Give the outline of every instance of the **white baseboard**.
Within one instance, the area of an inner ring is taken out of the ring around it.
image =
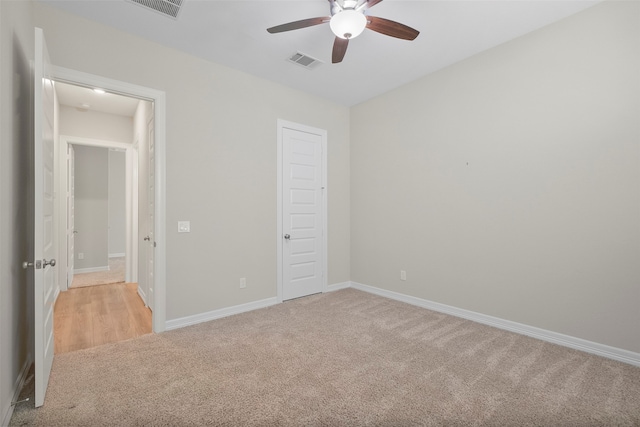
[[[593,354],[633,365],[640,366],[640,353],[633,352],[550,331],[519,323],[435,302],[355,282],[351,282],[349,287],[359,290],[424,308],[477,322],[501,329],[528,336],[548,342]]]
[[[14,407],[11,403],[18,400],[21,391],[26,381],[29,369],[32,363],[31,355],[29,355],[25,361],[17,378],[13,388],[12,399],[8,402],[2,402],[2,422],[0,425],[4,426],[8,426],[14,411]]]
[[[137,292],[140,297],[145,305],[145,307],[149,307],[149,304],[148,306],[146,295],[139,285],[138,287],[137,285]]]
[[[225,317],[271,306],[279,303],[276,297],[271,298],[212,311],[182,318],[170,320],[166,322],[166,330],[170,330]],[[327,292],[330,292],[351,287],[351,282],[341,282],[343,283],[332,284],[327,287]],[[146,304],[146,300],[140,288],[138,288],[138,293]]]
[[[328,292],[351,288],[439,312],[520,334],[581,351],[637,366],[640,366],[640,353],[633,352],[535,327],[467,310],[439,303],[408,295],[350,281],[333,284],[326,287]],[[200,323],[271,306],[278,303],[277,297],[262,300],[172,320],[166,321],[166,331]]]
[[[91,273],[105,271],[109,271],[109,266],[100,266],[100,267],[80,268],[82,269],[76,268],[74,270],[74,274]]]
[[[276,297],[270,298],[220,309],[199,314],[166,321],[165,325],[167,331],[184,327],[225,317],[246,312],[271,306],[278,303]]]
[[[117,258],[124,257],[127,255],[124,253],[110,253],[109,255],[108,253],[108,258]]]
[[[327,292],[331,292],[339,290],[344,289],[351,287],[351,282],[340,282],[342,283],[331,284],[333,285],[328,285],[327,290]]]

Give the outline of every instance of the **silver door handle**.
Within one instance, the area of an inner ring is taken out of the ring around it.
[[[150,241],[150,236],[147,236],[143,238],[143,240],[148,241]]]
[[[52,260],[48,261],[45,259],[43,259],[43,268],[49,265],[52,267],[54,267],[56,264],[56,260],[54,259],[50,259]]]
[[[284,237],[284,239],[288,240],[290,239],[290,235],[289,234],[285,234]]]

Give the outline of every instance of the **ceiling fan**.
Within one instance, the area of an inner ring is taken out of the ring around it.
[[[330,4],[330,10],[331,16],[312,18],[291,22],[266,29],[270,33],[279,33],[323,24],[328,22],[332,31],[336,36],[333,46],[332,57],[332,63],[340,63],[344,57],[350,40],[361,34],[366,28],[385,35],[406,40],[413,40],[418,36],[419,31],[400,23],[390,20],[365,14],[368,9],[383,1],[381,0],[328,0]]]

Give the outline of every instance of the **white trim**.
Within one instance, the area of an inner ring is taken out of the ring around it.
[[[78,137],[70,135],[61,134],[59,137],[61,142],[69,144],[78,145],[88,146],[92,147],[113,148],[121,149],[125,151],[133,148],[131,144],[129,144],[119,141],[109,140],[105,140],[92,138]]]
[[[283,237],[282,224],[283,208],[282,210],[283,196],[282,191],[283,179],[282,175],[283,165],[282,157],[283,153],[282,141],[284,124],[278,118],[277,125],[277,215],[276,219],[277,223],[277,233],[276,237],[277,255],[277,303],[283,303],[283,272],[282,265],[283,261],[282,257],[283,243],[282,239]]]
[[[167,245],[166,228],[166,97],[164,92],[155,91],[154,104],[155,128],[154,132],[155,146],[155,186],[156,190],[155,199],[156,208],[154,233],[157,246],[154,261],[154,296],[153,331],[157,333],[166,330],[166,249]]]
[[[180,328],[201,323],[251,311],[272,306],[278,303],[277,298],[274,297],[252,302],[215,310],[195,315],[194,315],[166,321],[166,329],[171,330]]]
[[[344,282],[333,284],[328,286],[326,291],[324,292],[331,292],[351,287],[351,282],[347,281],[348,282]]]
[[[528,336],[544,341],[629,364],[640,367],[640,353],[638,353],[554,332],[523,324],[435,302],[351,281],[351,288],[359,290],[424,308],[462,318],[501,329]]]
[[[162,91],[91,74],[56,66],[52,66],[52,72],[54,80],[91,87],[100,87],[112,92],[147,100],[154,102],[155,130],[155,153],[156,159],[155,168],[156,192],[155,233],[156,249],[154,266],[155,270],[154,311],[152,317],[152,328],[154,333],[163,332],[166,328],[166,176],[166,94]]]
[[[8,404],[9,404],[8,408],[3,408],[3,415],[1,426],[8,426],[14,411],[15,406],[11,404],[17,401],[22,390],[25,384],[30,367],[33,362],[31,355],[29,354],[23,365],[17,378],[15,384],[14,382],[12,397]]]
[[[106,271],[109,271],[109,266],[100,266],[100,267],[78,268],[74,268],[74,274],[91,273]]]
[[[328,292],[328,270],[327,266],[328,252],[328,226],[327,203],[328,199],[327,195],[328,191],[327,166],[327,131],[322,129],[312,127],[281,119],[277,119],[277,233],[276,237],[277,249],[277,302],[283,302],[283,259],[282,255],[283,245],[282,239],[283,233],[282,220],[283,212],[282,208],[283,198],[282,190],[283,180],[283,165],[282,161],[283,155],[282,139],[283,135],[283,129],[286,128],[309,133],[321,136],[322,185],[323,189],[322,194],[322,225],[323,229],[322,240],[323,245],[322,256],[322,287],[321,292]]]
[[[132,188],[132,191],[127,191],[126,208],[126,212],[130,213],[130,217],[133,221],[127,221],[126,226],[126,235],[131,236],[132,242],[127,242],[127,246],[131,251],[131,256],[125,259],[126,266],[125,270],[127,275],[125,279],[126,283],[139,282],[138,277],[139,250],[138,243],[139,239],[138,228],[138,191],[133,191],[133,189],[139,189],[138,180],[138,172],[139,147],[136,143],[133,150],[127,151],[126,159],[127,165],[127,170],[131,171],[130,182],[127,178],[126,189]]]
[[[137,288],[137,292],[140,297],[142,300],[145,306],[145,307],[149,307],[147,300],[146,294],[145,294],[143,289],[138,285]]]
[[[108,258],[119,258],[124,257],[127,255],[124,253],[110,253],[112,254],[108,254]]]
[[[322,225],[323,229],[322,234],[323,249],[322,258],[322,269],[323,273],[322,286],[322,292],[328,292],[328,196],[328,165],[327,161],[328,141],[327,131],[323,129],[321,134],[322,140],[322,150],[321,154],[322,168]]]

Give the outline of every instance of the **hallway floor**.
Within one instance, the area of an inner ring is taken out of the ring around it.
[[[113,342],[121,341],[152,333],[152,314],[149,308],[145,306],[137,291],[137,283],[116,283],[104,285],[76,288],[60,293],[54,309],[54,320],[55,354],[79,350]]]

